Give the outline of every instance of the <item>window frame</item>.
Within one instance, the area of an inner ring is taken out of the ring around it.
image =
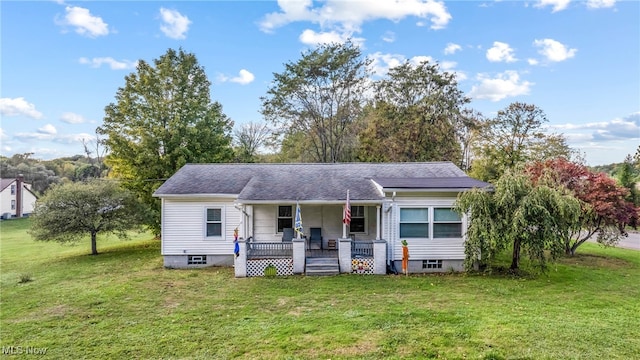
[[[13,200],[12,198],[11,203],[11,210],[16,210],[16,200]]]
[[[400,206],[398,213],[398,235],[400,238],[415,239],[425,239],[430,240],[432,234],[431,223],[432,223],[431,219],[432,217],[431,206],[417,205],[413,206]],[[417,237],[410,237],[401,235],[401,224],[427,224],[427,236]],[[402,221],[402,209],[427,209],[427,221]]]
[[[11,195],[16,195],[16,184],[11,184],[10,191]]]
[[[351,222],[349,225],[349,233],[352,234],[368,234],[368,207],[364,205],[351,205]],[[351,228],[351,223],[352,225],[354,219],[362,219],[363,223],[363,231],[353,231]],[[362,216],[354,216],[355,212],[354,213],[354,208],[356,208],[359,207],[363,208],[363,212]]]
[[[277,205],[276,210],[276,223],[275,225],[277,234],[282,234],[285,227],[280,228],[280,220],[283,219],[289,219],[291,222],[291,228],[295,227],[294,226],[294,213],[293,205]],[[291,216],[280,216],[280,208],[283,207],[289,207]]]
[[[408,239],[433,241],[436,240],[464,239],[465,235],[465,215],[459,215],[459,221],[435,221],[435,209],[444,209],[453,210],[453,204],[447,203],[435,203],[427,204],[424,205],[420,204],[410,205],[410,204],[398,206],[397,223],[396,227],[399,241],[405,238]],[[403,209],[427,209],[428,213],[428,221],[422,223],[428,223],[428,236],[424,237],[412,237],[402,236],[400,228],[402,223],[421,223],[414,221],[401,221],[401,214]],[[435,237],[435,224],[460,224],[460,237]]]
[[[435,214],[437,209],[445,209],[455,213],[452,207],[440,206],[433,206],[432,209],[433,214],[432,219],[432,239],[458,239],[462,238],[463,232],[463,221],[462,216],[458,215],[459,220],[455,221],[450,220],[438,221],[437,222]],[[440,224],[460,224],[460,235],[458,236],[438,237],[434,236],[436,235],[435,227]]]
[[[443,260],[441,259],[428,259],[426,260],[422,260],[422,269],[442,269],[443,267]]]
[[[203,217],[204,215],[203,224],[203,235],[206,240],[215,240],[224,239],[225,235],[225,221],[224,206],[217,206],[214,205],[210,206],[205,206],[203,210]],[[221,231],[220,230],[220,235],[208,235],[208,224],[214,224],[219,222]],[[208,221],[208,210],[220,210],[220,221]]]

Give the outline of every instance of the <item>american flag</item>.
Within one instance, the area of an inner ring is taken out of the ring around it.
[[[351,219],[351,213],[349,195],[349,190],[347,190],[347,194],[346,203],[344,207],[343,216],[343,223],[347,225],[350,225]]]

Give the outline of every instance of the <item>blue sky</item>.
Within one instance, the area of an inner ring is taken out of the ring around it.
[[[274,73],[282,72],[286,62],[299,60],[301,53],[319,43],[353,39],[372,60],[377,77],[404,60],[417,61],[427,58],[438,62],[443,69],[456,73],[460,89],[473,100],[469,106],[489,117],[516,101],[535,104],[546,112],[550,131],[564,134],[572,147],[583,152],[588,165],[620,162],[640,145],[640,2],[607,0],[576,1],[562,0],[514,1],[344,0],[308,1],[195,1],[165,2],[154,1],[120,2],[92,1],[1,1],[0,154],[10,156],[16,153],[33,152],[35,158],[47,159],[84,153],[80,138],[94,138],[95,128],[101,124],[105,106],[114,101],[116,92],[139,59],[151,62],[171,48],[180,48],[195,54],[212,84],[211,95],[238,127],[249,122],[262,122],[259,97],[265,94]]]

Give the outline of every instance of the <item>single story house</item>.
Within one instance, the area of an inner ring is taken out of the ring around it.
[[[423,162],[419,163],[306,163],[284,164],[187,164],[157,189],[153,195],[161,199],[162,244],[161,251],[166,267],[184,268],[219,265],[250,266],[238,263],[237,238],[250,260],[253,250],[267,251],[268,244],[293,243],[293,254],[298,240],[304,255],[302,260],[306,267],[293,266],[293,273],[305,273],[314,255],[326,257],[344,250],[347,257],[338,272],[350,271],[352,261],[355,271],[366,256],[366,251],[359,253],[357,249],[365,249],[367,244],[376,243],[376,261],[383,264],[383,273],[388,269],[399,269],[402,258],[401,240],[407,240],[410,254],[409,272],[433,272],[463,269],[466,216],[460,216],[451,209],[459,193],[474,188],[487,188],[489,184],[469,177],[451,162]],[[349,205],[351,219],[348,227],[343,221],[347,201]],[[301,226],[301,237],[291,230]],[[237,271],[235,276],[247,276],[244,270]],[[281,247],[283,251],[291,251],[292,247]]]
[[[20,175],[15,178],[4,178],[0,179],[0,216],[4,219],[27,216],[33,211],[37,198],[35,194],[32,190],[31,184],[25,183],[23,176]]]

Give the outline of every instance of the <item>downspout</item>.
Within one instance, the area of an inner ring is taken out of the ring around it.
[[[391,269],[395,270],[393,261],[395,252],[395,239],[392,245],[389,238],[387,245],[387,264]],[[384,210],[383,218],[384,216],[388,217],[391,216],[389,213],[392,209],[396,196],[395,190],[392,194],[391,202],[388,208]],[[391,237],[391,226],[387,230],[387,234]],[[389,220],[388,224],[393,224],[393,221]]]

